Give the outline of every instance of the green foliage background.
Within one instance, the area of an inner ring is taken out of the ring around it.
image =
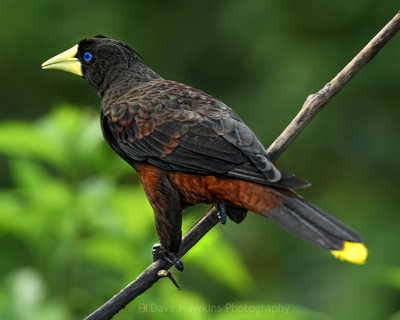
[[[151,261],[151,245],[157,241],[151,209],[133,170],[109,150],[101,136],[98,118],[98,98],[82,79],[62,72],[41,71],[40,63],[71,46],[83,38],[103,34],[124,41],[136,49],[153,69],[165,77],[197,87],[214,95],[235,109],[256,133],[267,147],[292,118],[308,95],[317,91],[339,71],[399,9],[397,1],[358,0],[352,1],[263,1],[259,0],[189,1],[14,1],[2,0],[0,4],[0,217],[0,319],[80,320],[137,276]],[[340,319],[400,319],[399,189],[400,133],[399,85],[400,81],[400,40],[398,35],[351,82],[308,127],[279,160],[280,166],[312,181],[314,186],[300,193],[358,230],[364,236],[370,255],[365,267],[335,261],[330,254],[292,236],[262,218],[252,214],[240,225],[216,226],[183,260],[187,269],[181,274],[173,271],[183,289],[180,293],[166,280],[160,281],[121,312],[115,319]],[[185,211],[184,229],[188,230],[208,207],[203,206]]]

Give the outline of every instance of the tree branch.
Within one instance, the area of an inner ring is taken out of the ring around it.
[[[157,281],[160,280],[159,271],[164,270],[168,270],[172,265],[162,260],[157,260],[148,267],[133,281],[103,305],[84,319],[85,320],[106,320],[110,319],[122,309],[131,301],[148,289]],[[183,238],[181,248],[178,254],[179,259],[187,252],[210,230],[219,222],[217,215],[217,211],[215,208],[211,208],[206,214],[195,226],[191,228]]]
[[[318,113],[355,75],[363,67],[377,54],[380,50],[400,29],[400,10],[392,19],[340,72],[317,93],[308,96],[301,110],[276,140],[272,144],[267,151],[270,159],[274,161],[280,156],[299,134]]]
[[[349,82],[352,77],[376,55],[379,51],[400,29],[400,10],[394,17],[340,72],[317,93],[308,96],[301,110],[282,133],[267,150],[270,159],[274,161],[280,156],[297,136],[328,102]],[[85,320],[105,320],[110,319],[122,309],[131,301],[148,289],[163,276],[159,271],[168,269],[172,266],[164,261],[158,260],[150,265],[144,272],[102,306],[85,318]],[[205,215],[182,239],[182,247],[177,257],[181,257],[193,247],[201,238],[219,222],[215,208],[211,208]]]

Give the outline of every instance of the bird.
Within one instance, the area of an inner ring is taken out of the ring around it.
[[[78,44],[41,64],[43,69],[56,69],[72,73],[84,78],[101,98],[100,119],[103,136],[111,148],[137,172],[154,213],[156,228],[160,243],[153,245],[153,259],[165,259],[182,272],[183,264],[177,256],[182,242],[182,210],[186,207],[202,203],[216,205],[220,221],[224,223],[227,217],[237,223],[243,222],[249,210],[270,220],[289,232],[331,252],[336,258],[358,264],[364,264],[368,254],[362,238],[357,232],[302,197],[294,189],[310,186],[309,182],[279,168],[271,162],[261,142],[235,111],[219,100],[200,90],[187,85],[163,78],[149,67],[138,53],[123,42],[101,35],[81,40]]]

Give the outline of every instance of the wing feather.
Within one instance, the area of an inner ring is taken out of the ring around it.
[[[129,92],[111,105],[107,106],[103,109],[103,116],[112,136],[105,136],[112,146],[117,144],[116,151],[121,152],[124,159],[130,158],[131,162],[138,161],[146,161],[167,170],[172,170],[193,173],[215,175],[257,182],[263,184],[279,186],[282,182],[282,173],[269,160],[264,148],[252,131],[248,128],[234,111],[216,99],[196,89],[175,82],[164,80],[155,80]],[[306,184],[304,180],[296,178],[296,185]]]

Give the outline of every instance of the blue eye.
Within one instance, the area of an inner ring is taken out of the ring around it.
[[[92,58],[92,54],[89,52],[85,52],[83,56],[85,60],[85,61],[89,62]]]

